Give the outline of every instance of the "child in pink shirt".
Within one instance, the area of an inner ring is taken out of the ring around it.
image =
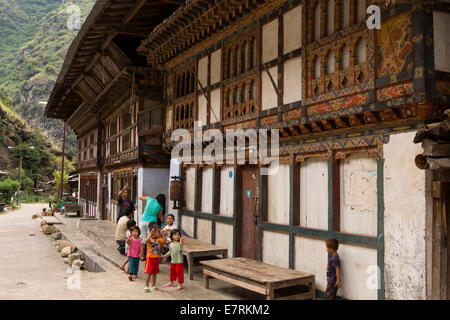
[[[140,232],[141,234],[140,228],[136,226],[132,229],[131,236],[127,239],[127,243],[129,246],[128,256],[129,258],[129,267],[128,278],[131,282],[133,278],[137,278],[139,268],[139,264],[141,252],[141,244],[142,240],[140,237]]]

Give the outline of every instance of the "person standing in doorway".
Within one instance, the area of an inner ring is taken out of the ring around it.
[[[118,222],[120,218],[125,215],[125,213],[129,207],[130,207],[133,212],[135,211],[135,207],[133,203],[130,199],[130,197],[129,187],[127,183],[122,190],[118,192],[118,211],[117,220]]]
[[[140,220],[141,238],[144,240],[142,244],[143,247],[141,251],[141,260],[143,260],[146,255],[146,246],[144,242],[146,241],[149,230],[149,224],[153,222],[154,223],[158,223],[158,220],[163,221],[165,213],[165,209],[166,199],[164,194],[160,194],[155,197],[157,198],[152,198],[149,196],[140,196],[138,200],[146,201],[144,212]]]

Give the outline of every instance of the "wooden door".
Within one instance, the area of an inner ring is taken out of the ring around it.
[[[238,229],[240,234],[238,237],[240,240],[239,247],[239,256],[256,260],[258,260],[258,218],[259,196],[259,167],[250,165],[241,167],[241,182],[239,190],[241,194],[236,196],[240,197],[240,226]]]

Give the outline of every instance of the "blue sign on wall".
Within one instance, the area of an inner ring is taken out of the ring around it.
[[[251,191],[249,190],[247,190],[246,193],[247,198],[250,199],[251,195]]]
[[[231,179],[233,175],[233,171],[231,169],[229,172],[229,176]]]

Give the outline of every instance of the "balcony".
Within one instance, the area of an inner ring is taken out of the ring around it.
[[[149,109],[143,110],[138,113],[138,136],[155,135],[161,135],[163,132],[163,106],[158,106],[160,107]]]
[[[77,170],[87,169],[89,168],[93,168],[97,166],[97,159],[95,158],[91,159],[82,161],[78,161],[75,165]]]

